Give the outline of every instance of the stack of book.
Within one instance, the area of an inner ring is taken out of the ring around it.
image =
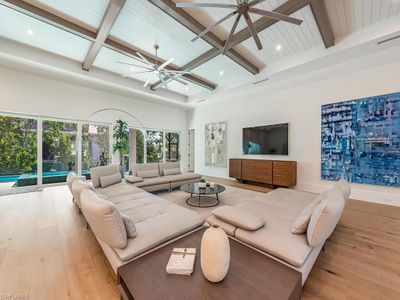
[[[166,267],[166,272],[169,274],[185,275],[189,275],[193,273],[196,253],[196,248],[174,248]]]

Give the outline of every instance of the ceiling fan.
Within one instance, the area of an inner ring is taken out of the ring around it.
[[[225,44],[222,52],[223,56],[227,51],[232,40],[233,35],[242,16],[243,16],[259,50],[263,48],[254,25],[250,16],[251,13],[261,15],[275,20],[287,22],[293,24],[300,25],[303,21],[289,16],[271,11],[264,10],[253,7],[267,0],[236,0],[237,4],[235,5],[231,4],[213,3],[176,3],[176,7],[183,8],[217,8],[234,9],[233,11],[212,25],[207,28],[195,37],[192,42],[200,38],[219,25],[230,18],[236,15],[236,18]]]
[[[141,53],[137,52],[136,53],[140,58],[145,65],[146,66],[136,64],[128,63],[120,61],[117,61],[117,63],[122,64],[133,66],[133,67],[142,69],[141,71],[137,71],[121,76],[124,77],[130,77],[134,75],[140,74],[149,73],[150,75],[146,82],[144,83],[144,87],[146,87],[154,77],[158,77],[161,81],[164,87],[168,89],[168,86],[165,78],[171,79],[184,85],[187,85],[187,82],[179,78],[181,76],[185,74],[191,74],[191,72],[175,70],[170,70],[165,68],[175,59],[171,58],[160,65],[158,65],[158,53],[159,45],[155,44],[154,46],[155,52],[155,63],[150,63]]]

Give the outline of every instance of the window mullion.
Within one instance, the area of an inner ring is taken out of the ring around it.
[[[37,184],[39,189],[43,189],[43,163],[42,165],[43,159],[43,146],[42,148],[43,142],[43,129],[42,118],[38,116],[37,123]]]

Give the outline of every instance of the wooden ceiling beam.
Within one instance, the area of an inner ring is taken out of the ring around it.
[[[272,11],[274,12],[286,15],[290,15],[309,5],[310,0],[289,0]],[[250,30],[246,27],[234,35],[230,44],[229,47],[230,48],[234,47],[248,39],[252,37]],[[257,33],[258,33],[270,27],[280,21],[265,17],[263,17],[254,22],[254,26]],[[323,1],[319,0],[317,1]]]
[[[192,16],[183,9],[181,8],[177,8],[175,2],[171,0],[147,0],[150,2],[184,26],[195,34],[197,35],[204,31],[207,28],[204,26]],[[235,50],[232,49],[225,54],[235,62],[254,75],[259,73],[259,68],[253,64]],[[224,46],[224,41],[219,38],[212,32],[209,32],[203,36],[202,35],[202,39],[218,50],[222,50]]]
[[[97,32],[96,38],[89,49],[89,50],[82,65],[82,68],[87,71],[91,68],[95,59],[108,36],[112,27],[118,16],[126,0],[110,0],[107,8]]]
[[[326,48],[330,47],[334,45],[334,38],[330,23],[326,11],[325,3],[321,0],[289,0],[272,11],[282,14],[290,15],[300,10],[308,5],[310,5],[312,11],[324,42]],[[219,55],[222,50],[215,48],[201,55],[185,65],[179,70],[185,71],[189,71],[202,64],[203,64]],[[238,45],[248,39],[252,37],[251,33],[248,28],[245,28],[233,35],[232,41],[229,46],[229,49]],[[254,26],[257,33],[258,33],[270,27],[278,22],[278,20],[271,19],[267,17],[263,17],[254,22]],[[163,83],[160,81],[152,85],[153,90],[158,87]],[[153,2],[156,0],[148,0]],[[160,0],[155,2],[160,2]]]
[[[335,40],[331,24],[330,24],[328,16],[326,7],[324,1],[316,0],[311,0],[310,5],[311,10],[318,27],[320,33],[324,43],[325,47],[327,48],[331,47],[335,45]]]
[[[0,0],[0,4],[7,7],[41,21],[92,42],[95,42],[98,34],[94,31],[72,22],[41,8],[21,0]],[[100,45],[111,49],[129,57],[139,60],[135,52],[140,52],[151,62],[155,61],[153,56],[138,48],[118,42],[115,38],[106,37],[105,41]],[[216,84],[196,75],[186,74],[183,76],[187,80],[195,84],[210,90],[214,90],[216,88]],[[172,65],[169,69],[179,70],[181,68]],[[160,64],[165,61],[159,60]]]
[[[274,12],[283,14],[290,15],[299,10],[303,8],[309,4],[311,0],[289,0],[274,10]],[[188,71],[194,68],[199,65],[199,61],[203,64],[217,56],[222,52],[222,49],[213,49],[196,58],[185,66],[180,69],[183,71]],[[229,47],[229,51],[233,47],[252,37],[251,33],[247,27],[235,34],[234,34]],[[271,19],[267,17],[262,17],[253,24],[257,32],[258,33],[264,30],[278,22],[277,20]],[[159,81],[152,85],[152,89],[159,87],[163,82]],[[226,40],[222,43],[225,44]],[[152,2],[152,0],[148,0]]]

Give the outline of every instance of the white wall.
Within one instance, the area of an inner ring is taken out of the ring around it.
[[[0,111],[30,114],[80,120],[88,120],[111,123],[120,118],[126,120],[130,126],[139,126],[137,122],[125,114],[116,112],[106,112],[90,117],[93,112],[105,108],[113,108],[125,110],[138,118],[143,127],[175,130],[181,132],[181,147],[182,167],[187,168],[187,125],[186,110],[175,108],[131,98],[73,84],[2,68],[0,68]]]
[[[321,105],[325,104],[400,91],[400,62],[397,51],[397,61],[392,61],[388,63],[383,59],[384,53],[366,57],[360,60],[320,71],[312,76],[306,75],[302,78],[275,85],[269,83],[260,87],[250,87],[246,92],[227,95],[223,95],[224,99],[200,106],[188,115],[189,127],[196,129],[196,172],[213,176],[228,177],[228,168],[206,167],[204,163],[204,125],[211,122],[224,121],[228,122],[227,142],[228,146],[227,154],[228,158],[242,157],[242,127],[289,122],[290,126],[289,133],[289,156],[258,156],[252,158],[262,158],[292,160],[298,161],[298,183],[297,188],[302,190],[320,192],[333,183],[320,180],[320,113]],[[400,205],[400,189],[367,185],[352,184],[352,198],[376,202]],[[380,65],[379,61],[385,61],[384,65]]]

